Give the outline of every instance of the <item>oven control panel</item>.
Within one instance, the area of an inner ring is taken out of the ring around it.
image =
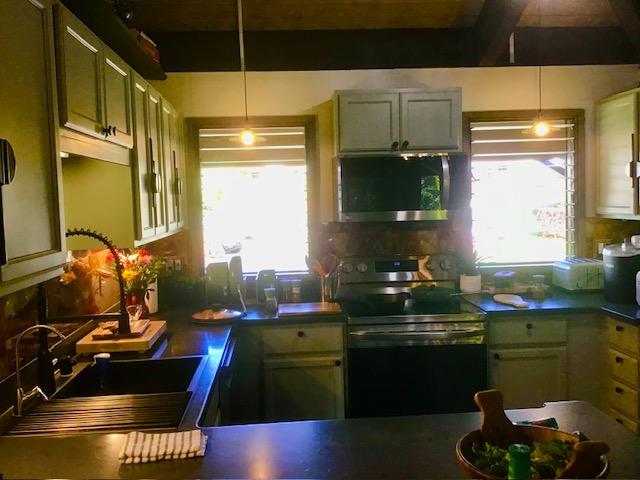
[[[433,254],[428,255],[381,257],[346,257],[341,259],[340,274],[342,283],[394,282],[421,281],[429,280],[433,281],[456,280],[458,273],[456,257],[450,254]]]

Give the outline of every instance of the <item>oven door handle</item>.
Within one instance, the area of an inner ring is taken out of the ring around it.
[[[360,337],[422,337],[427,338],[450,339],[483,335],[486,330],[473,328],[469,329],[450,331],[445,330],[435,331],[421,331],[413,332],[407,331],[403,332],[375,331],[358,331],[350,332],[349,335]]]

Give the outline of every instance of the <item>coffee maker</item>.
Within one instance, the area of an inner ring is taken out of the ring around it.
[[[606,246],[603,251],[604,279],[604,297],[607,302],[626,304],[636,303],[636,276],[640,269],[640,249],[635,247],[630,241],[626,240],[621,244],[615,244]]]

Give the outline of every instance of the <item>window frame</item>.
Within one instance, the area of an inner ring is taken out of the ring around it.
[[[575,165],[574,169],[576,186],[575,191],[575,222],[576,256],[583,257],[585,253],[584,234],[585,212],[585,150],[584,109],[552,109],[539,112],[535,110],[510,110],[463,112],[463,151],[468,155],[470,168],[472,160],[471,139],[471,124],[476,122],[525,121],[533,121],[540,113],[543,118],[573,122],[574,128]],[[490,274],[506,268],[526,272],[538,272],[551,273],[552,262],[547,263],[533,262],[523,262],[511,264],[484,264],[480,267],[483,273]],[[471,209],[469,207],[469,226],[472,219]]]
[[[204,129],[242,128],[247,125],[247,120],[243,117],[191,117],[185,119],[187,134],[188,163],[187,170],[187,175],[189,187],[189,205],[194,206],[188,211],[189,222],[192,232],[192,256],[194,264],[200,274],[204,274],[205,268],[204,259],[202,213],[202,199],[199,154],[199,130]],[[320,228],[320,190],[319,147],[317,139],[318,125],[317,115],[302,115],[300,116],[271,116],[249,117],[248,123],[254,128],[281,127],[304,127],[305,133],[307,180],[307,186],[308,244],[310,257],[317,256]]]

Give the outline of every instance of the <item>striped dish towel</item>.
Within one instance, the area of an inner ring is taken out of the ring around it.
[[[135,431],[127,434],[119,455],[120,462],[126,464],[147,463],[162,460],[191,458],[204,456],[208,437],[198,429],[189,431],[165,433],[155,433],[149,434]]]

